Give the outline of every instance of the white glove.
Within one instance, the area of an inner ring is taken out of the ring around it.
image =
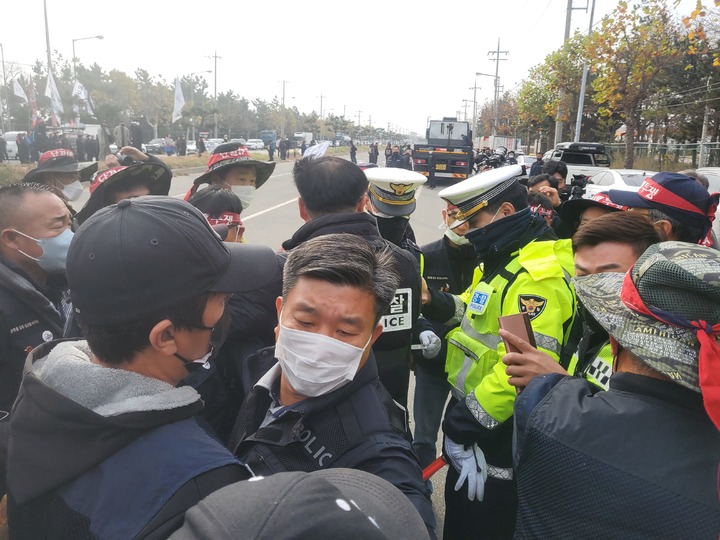
[[[471,447],[467,449],[462,445],[456,443],[446,436],[444,443],[445,452],[453,465],[460,475],[455,487],[455,491],[459,491],[467,478],[468,484],[468,499],[471,501],[475,500],[482,501],[484,496],[484,485],[487,478],[487,464],[482,450],[475,443]]]
[[[434,332],[427,330],[420,333],[419,337],[421,344],[425,346],[422,352],[423,356],[427,359],[431,359],[437,356],[441,349],[441,340]]]

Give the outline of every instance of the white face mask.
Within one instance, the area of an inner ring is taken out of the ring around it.
[[[464,236],[460,236],[451,229],[449,227],[445,232],[445,236],[453,243],[460,246],[469,244],[469,242]]]
[[[64,186],[62,190],[63,195],[67,198],[67,200],[72,202],[78,200],[82,194],[84,189],[80,181],[77,180],[73,182]]]
[[[254,186],[242,185],[232,185],[231,188],[232,192],[236,194],[240,200],[242,204],[243,209],[247,209],[250,205],[254,197],[256,189]]]
[[[365,349],[372,339],[372,334],[364,347],[359,348],[330,337],[320,334],[287,328],[281,324],[275,348],[275,355],[279,362],[284,375],[295,391],[306,397],[318,397],[329,393],[352,381],[356,373]]]

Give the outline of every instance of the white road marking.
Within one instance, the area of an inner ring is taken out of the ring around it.
[[[255,217],[259,216],[277,209],[297,201],[299,197],[294,198],[286,201],[266,209],[248,216],[242,216],[242,222],[246,222]]]

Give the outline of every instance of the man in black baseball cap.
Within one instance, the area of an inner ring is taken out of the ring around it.
[[[249,476],[247,471],[195,418],[204,405],[194,388],[176,386],[192,370],[203,369],[209,356],[221,343],[226,322],[225,303],[231,293],[261,287],[274,273],[277,261],[271,248],[223,243],[197,208],[173,198],[150,196],[123,200],[92,215],[76,232],[68,254],[67,271],[75,313],[88,341],[53,341],[36,348],[28,358],[19,396],[11,416],[8,485],[11,536],[22,538],[52,537],[60,530],[73,537],[165,537],[182,524],[182,513],[214,490]]]

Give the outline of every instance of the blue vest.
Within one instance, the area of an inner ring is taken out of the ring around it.
[[[210,436],[197,422],[195,418],[191,418],[162,426],[140,437],[98,465],[58,491],[65,503],[73,510],[89,519],[91,532],[98,538],[125,540],[135,537],[151,520],[178,490],[183,485],[195,477],[213,469],[238,462],[226,448]]]

